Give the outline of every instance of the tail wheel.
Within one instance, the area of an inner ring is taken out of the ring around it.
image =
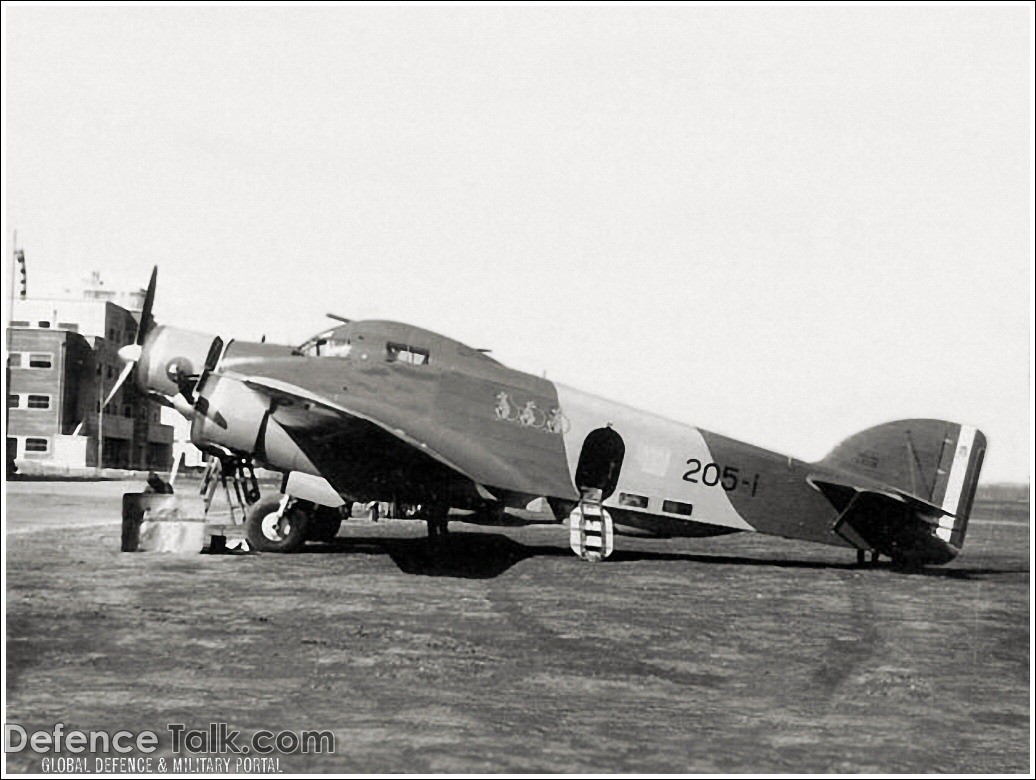
[[[260,500],[249,508],[245,523],[246,538],[253,549],[264,552],[294,552],[301,548],[306,539],[312,516],[307,503],[288,497],[271,496]]]

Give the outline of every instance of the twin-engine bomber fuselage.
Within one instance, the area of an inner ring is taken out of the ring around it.
[[[961,550],[985,448],[985,436],[975,428],[941,420],[906,420],[884,424],[852,436],[815,464],[803,462],[509,368],[479,350],[427,330],[389,321],[344,322],[297,347],[230,340],[153,323],[151,316],[156,274],[152,275],[136,344],[120,352],[127,364],[119,385],[134,371],[140,388],[191,419],[191,442],[232,469],[245,462],[284,473],[284,494],[255,501],[248,514],[248,539],[259,550],[293,551],[309,539],[328,539],[338,530],[343,504],[388,501],[427,521],[433,540],[446,530],[450,509],[473,510],[463,520],[498,525],[506,508],[523,508],[536,499],[546,499],[557,522],[568,520],[573,548],[589,560],[605,557],[613,546],[612,528],[656,536],[702,536],[749,531],[809,541],[883,554],[902,564],[942,564]]]

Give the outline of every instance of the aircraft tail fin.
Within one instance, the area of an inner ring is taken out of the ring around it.
[[[857,475],[872,483],[881,483],[908,497],[916,498],[921,506],[927,505],[941,516],[934,534],[959,550],[963,542],[986,447],[986,437],[975,427],[934,419],[914,419],[891,422],[867,429],[850,437],[835,447],[818,465]]]

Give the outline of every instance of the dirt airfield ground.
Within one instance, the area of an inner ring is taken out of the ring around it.
[[[220,556],[119,553],[121,494],[139,483],[7,483],[7,722],[35,729],[154,729],[164,742],[157,756],[169,758],[167,723],[199,728],[220,720],[247,735],[261,729],[331,729],[337,737],[336,755],[282,755],[281,771],[408,772],[1029,772],[1029,508],[979,507],[962,556],[950,565],[911,575],[880,566],[857,570],[848,551],[752,535],[703,540],[653,541],[619,538],[614,559],[593,566],[573,558],[561,526],[489,530],[458,524],[439,558],[429,553],[420,523],[349,521],[333,545],[313,546],[304,554]],[[41,771],[41,756],[27,752],[7,755],[8,770]]]

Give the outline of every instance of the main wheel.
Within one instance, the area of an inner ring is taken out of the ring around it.
[[[294,552],[301,548],[306,539],[311,516],[304,502],[289,498],[286,507],[281,511],[282,497],[272,496],[260,500],[249,509],[245,523],[246,538],[253,549],[264,552]]]
[[[306,540],[324,543],[329,543],[335,539],[340,529],[342,519],[337,509],[321,508],[310,520],[306,530]]]

